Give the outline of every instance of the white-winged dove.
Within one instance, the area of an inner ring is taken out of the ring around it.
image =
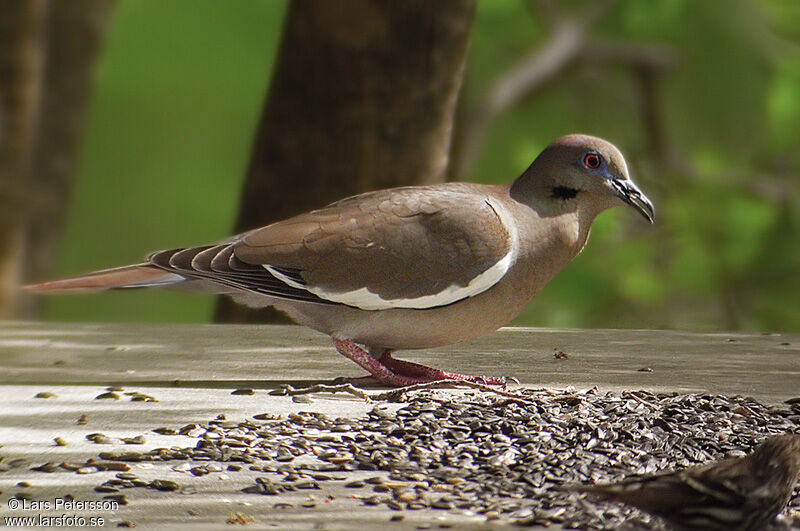
[[[626,202],[652,223],[654,206],[630,179],[624,158],[616,147],[600,138],[570,134],[549,145],[520,177],[508,186],[452,183],[381,190],[347,198],[326,207],[235,236],[219,244],[156,252],[143,263],[27,287],[32,292],[53,293],[137,287],[166,287],[231,295],[237,302],[256,307],[275,306],[297,322],[331,336],[337,350],[386,385],[399,386],[443,379],[455,379],[500,384],[504,378],[457,375],[392,358],[391,350],[420,349],[445,345],[484,335],[510,322],[531,299],[582,250],[595,217],[606,209]]]

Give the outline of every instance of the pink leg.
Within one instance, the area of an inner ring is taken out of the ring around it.
[[[387,351],[377,360],[395,373],[421,378],[427,381],[450,380],[456,380],[465,381],[490,385],[503,385],[507,382],[505,377],[497,377],[475,376],[447,372],[411,362],[392,358],[390,351]]]
[[[367,371],[377,380],[385,385],[396,387],[400,387],[422,383],[427,380],[405,376],[397,374],[380,362],[368,352],[362,349],[350,340],[342,340],[334,338],[333,342],[338,352],[349,359],[353,361]]]
[[[503,377],[478,377],[445,372],[415,363],[394,359],[388,350],[382,353],[378,359],[349,340],[342,340],[334,338],[333,342],[338,352],[359,365],[380,382],[386,385],[399,387],[442,380],[459,380],[494,385],[504,385],[507,380]]]

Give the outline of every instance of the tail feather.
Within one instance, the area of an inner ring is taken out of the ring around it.
[[[168,272],[148,264],[139,264],[94,272],[84,275],[59,280],[27,285],[23,289],[28,292],[46,294],[67,294],[79,292],[92,292],[120,288],[159,287],[185,281],[183,276]]]

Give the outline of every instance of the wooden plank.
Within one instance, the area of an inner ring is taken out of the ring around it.
[[[194,422],[206,422],[220,414],[237,421],[265,412],[284,415],[300,411],[317,411],[332,416],[361,417],[375,405],[347,395],[314,395],[310,403],[295,403],[288,397],[271,396],[265,391],[283,383],[310,384],[342,376],[361,376],[360,369],[335,353],[327,338],[304,328],[287,326],[188,326],[1,323],[0,328],[0,434],[2,464],[23,458],[26,464],[0,473],[0,517],[12,515],[6,504],[12,495],[29,491],[35,500],[52,499],[69,493],[78,500],[102,499],[92,488],[114,475],[114,471],[85,475],[31,472],[31,465],[88,459],[103,451],[129,449],[124,445],[97,445],[85,440],[86,433],[101,432],[113,438],[145,434],[147,444],[131,448],[143,452],[156,447],[195,446],[197,438],[158,435],[149,430],[159,426],[179,427]],[[747,395],[775,404],[800,393],[800,336],[648,331],[505,329],[477,341],[428,351],[402,353],[397,356],[463,373],[516,376],[525,386],[586,388],[596,385],[602,390],[635,389],[689,391]],[[194,491],[169,496],[143,488],[126,492],[132,503],[113,513],[74,511],[84,516],[105,516],[113,525],[125,519],[147,527],[190,523],[194,526],[218,526],[237,511],[257,519],[249,526],[305,530],[324,523],[326,529],[385,528],[394,512],[383,506],[369,507],[351,498],[352,490],[340,486],[326,487],[325,494],[334,498],[325,503],[317,493],[317,507],[303,510],[300,506],[307,493],[266,497],[239,492],[259,474],[246,471],[190,478]],[[455,512],[423,510],[403,512],[404,520],[396,529],[413,529],[418,525],[483,526],[485,517]],[[109,385],[122,385],[126,391],[139,391],[158,398],[157,403],[94,399]],[[171,470],[175,463],[147,463],[133,467],[142,479],[168,478],[186,479],[188,475]],[[238,386],[256,389],[253,396],[230,395]],[[57,395],[49,399],[33,398],[40,391]],[[55,446],[53,437],[63,437],[68,446]],[[275,510],[277,502],[292,504],[291,509]],[[75,422],[83,413],[89,418],[84,426]],[[555,359],[555,350],[566,352],[567,359]],[[33,484],[31,489],[16,486],[21,480]],[[353,478],[377,474],[355,472]]]
[[[690,391],[749,395],[763,401],[779,402],[800,392],[800,335],[790,334],[699,333],[655,330],[555,330],[524,328],[506,328],[483,338],[438,349],[398,353],[398,357],[462,373],[515,376],[525,385],[597,387],[610,390],[635,389]],[[300,326],[147,325],[103,325],[35,323],[0,323],[0,384],[55,383],[167,385],[178,379],[185,385],[224,387],[243,385],[264,389],[284,382],[305,383],[324,381],[341,376],[361,376],[361,370],[335,352],[327,337]],[[568,359],[555,359],[554,352],[559,350],[568,354]],[[639,372],[648,367],[653,372]]]

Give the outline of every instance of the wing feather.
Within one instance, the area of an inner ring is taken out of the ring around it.
[[[450,304],[488,289],[502,278],[515,258],[516,236],[510,216],[500,202],[479,185],[446,184],[427,187],[410,187],[371,193],[344,200],[324,208],[235,237],[222,244],[157,252],[147,259],[152,265],[189,278],[208,280],[226,286],[279,298],[328,304],[343,304],[369,310],[396,308],[429,308]]]

